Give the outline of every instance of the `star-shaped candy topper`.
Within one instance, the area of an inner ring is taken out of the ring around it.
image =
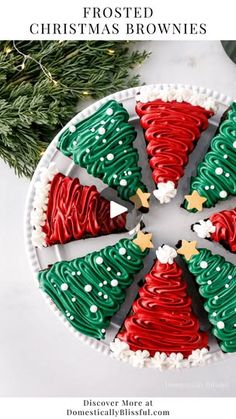
[[[153,248],[152,239],[152,234],[150,233],[144,233],[141,231],[140,230],[137,234],[137,236],[133,241],[133,243],[139,246],[142,252],[143,252],[148,248]]]
[[[138,209],[142,207],[147,209],[149,208],[149,204],[148,200],[151,194],[146,192],[144,192],[139,188],[138,188],[135,195],[134,195],[129,198],[131,202],[132,202],[135,204],[135,208]]]
[[[199,251],[196,249],[197,243],[196,241],[190,241],[182,240],[181,245],[181,246],[177,251],[177,253],[183,255],[188,262],[194,254],[195,255],[199,254]]]
[[[197,192],[199,191],[194,190],[191,194],[192,195],[185,195],[185,198],[188,203],[187,209],[189,210],[194,209],[199,210],[197,211],[202,211],[203,207],[203,203],[208,200],[207,199],[207,198],[200,196],[201,195]]]

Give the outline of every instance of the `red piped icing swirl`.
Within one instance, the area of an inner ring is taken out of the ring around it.
[[[124,328],[118,335],[119,339],[128,343],[131,350],[135,351],[140,350],[148,350],[151,356],[154,356],[156,352],[163,352],[168,355],[180,352],[187,358],[193,350],[200,349],[207,346],[208,342],[208,337],[206,333],[199,331],[199,323],[196,317],[192,312],[191,307],[191,298],[187,295],[186,284],[182,279],[182,270],[176,263],[170,264],[162,264],[157,260],[150,272],[145,278],[145,285],[140,289],[138,299],[133,303],[132,310],[132,314],[125,319]]]
[[[145,103],[139,102],[136,106],[136,111],[140,118],[141,125],[145,132],[145,138],[147,142],[147,152],[150,157],[149,163],[152,170],[152,175],[155,183],[171,181],[177,186],[179,179],[184,175],[184,167],[187,163],[188,159],[188,155],[193,149],[196,142],[200,137],[202,131],[208,128],[208,119],[213,115],[214,111],[209,111],[200,106],[194,106],[186,102],[176,102],[178,101],[165,102],[158,98],[157,100]]]
[[[216,229],[214,233],[211,233],[211,239],[222,244],[234,253],[236,252],[236,208],[230,210],[224,210],[218,213],[216,213],[209,217],[210,220]]]
[[[120,215],[111,219],[110,216],[110,202],[103,198],[97,190],[95,186],[85,186],[81,185],[78,178],[73,179],[62,174],[56,174],[51,183],[49,198],[46,214],[46,221],[42,229],[46,234],[46,244],[49,246],[58,243],[62,244],[73,240],[77,240],[87,236],[97,236],[125,230],[126,218],[126,212]]]

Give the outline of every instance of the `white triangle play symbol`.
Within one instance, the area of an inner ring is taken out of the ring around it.
[[[123,213],[128,211],[128,207],[127,209],[126,207],[119,204],[113,201],[110,201],[110,218],[113,218]]]

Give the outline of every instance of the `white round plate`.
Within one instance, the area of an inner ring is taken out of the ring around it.
[[[34,184],[38,180],[41,168],[46,167],[53,161],[61,172],[72,177],[79,177],[82,184],[95,185],[101,191],[108,187],[102,181],[89,175],[85,170],[74,164],[72,160],[62,154],[57,148],[58,138],[68,126],[86,118],[96,111],[99,107],[110,99],[114,99],[123,104],[130,116],[130,123],[135,126],[138,134],[134,144],[138,150],[142,169],[143,180],[150,192],[155,188],[152,178],[145,149],[145,142],[138,118],[135,112],[135,98],[140,86],[115,93],[96,102],[77,114],[56,136],[43,155],[36,169],[30,185],[26,206],[25,217],[25,236],[26,246],[30,262],[37,285],[38,285],[37,276],[38,271],[57,261],[73,259],[115,243],[123,237],[129,237],[128,233],[124,233],[70,242],[64,245],[56,245],[51,247],[40,249],[34,247],[31,240],[32,230],[30,219],[34,194]],[[197,163],[202,160],[222,115],[232,100],[230,97],[205,88],[199,88],[195,86],[175,84],[150,85],[151,89],[156,87],[165,88],[177,88],[182,87],[194,89],[215,99],[218,105],[218,111],[209,121],[209,127],[202,135],[194,151],[191,153],[184,177],[180,180],[176,197],[167,205],[160,205],[154,197],[151,198],[149,214],[144,214],[143,220],[146,230],[153,233],[153,241],[155,249],[164,243],[174,247],[180,239],[196,240],[196,234],[191,231],[190,226],[202,217],[207,218],[211,213],[224,209],[236,207],[236,199],[232,197],[228,201],[221,202],[211,209],[205,209],[202,215],[190,213],[180,207],[184,196],[188,192],[190,176],[195,174]],[[108,345],[115,338],[138,291],[138,283],[151,268],[155,255],[154,251],[150,251],[145,263],[145,268],[134,278],[134,282],[127,291],[126,300],[117,314],[112,318],[110,326],[107,331],[105,340],[101,341],[88,337],[78,332],[71,326],[46,294],[42,292],[49,305],[71,331],[84,342],[107,355],[112,355]],[[200,319],[202,326],[206,328],[208,323],[206,314],[202,308],[202,303],[196,287],[186,269],[184,268],[190,294],[193,298],[195,311]],[[232,263],[235,256],[218,244],[198,238],[198,247],[206,247],[223,256]],[[215,338],[210,336],[210,351],[213,355],[207,362],[217,361],[226,357],[233,356],[233,354],[225,354],[221,351]],[[112,199],[127,205],[118,198],[116,192],[111,191]]]

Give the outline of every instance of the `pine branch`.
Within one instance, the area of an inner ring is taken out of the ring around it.
[[[115,42],[111,41],[20,41],[15,43],[8,41],[0,41],[0,155],[15,171],[18,176],[31,176],[43,152],[58,130],[75,114],[77,104],[82,109],[84,100],[90,98],[96,99],[113,92],[137,85],[139,81],[139,75],[130,76],[129,71],[142,63],[148,57],[148,53],[136,51],[131,52],[126,41]]]

